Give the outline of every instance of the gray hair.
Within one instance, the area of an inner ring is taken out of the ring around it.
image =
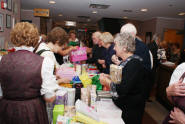
[[[124,25],[121,27],[120,33],[129,33],[135,36],[136,36],[137,32],[137,31],[136,27],[132,24],[130,23],[128,23]]]
[[[123,48],[123,47],[128,51],[126,52],[130,52],[134,53],[135,49],[135,38],[132,34],[128,33],[123,33],[125,32],[118,34],[117,34],[114,40],[114,42],[118,44],[119,46]]]

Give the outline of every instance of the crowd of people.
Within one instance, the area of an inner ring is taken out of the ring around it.
[[[60,27],[53,28],[46,36],[42,35],[42,39],[39,40],[39,34],[38,30],[34,25],[27,22],[22,22],[16,24],[10,35],[11,41],[15,46],[16,51],[0,58],[0,80],[3,93],[3,97],[0,101],[0,124],[48,124],[45,102],[53,102],[56,96],[55,92],[59,87],[58,83],[63,82],[70,82],[64,78],[61,79],[55,76],[55,69],[59,68],[62,63],[63,65],[63,57],[68,56],[71,51],[77,49],[77,46],[85,46],[76,37],[76,32],[70,31],[68,36],[65,30]],[[122,26],[119,33],[114,36],[109,32],[103,32],[97,31],[92,34],[93,48],[87,48],[87,53],[92,54],[85,63],[95,64],[100,72],[100,81],[102,85],[110,88],[114,103],[123,111],[122,118],[126,124],[141,124],[145,106],[145,103],[148,98],[154,82],[152,82],[155,77],[156,69],[159,63],[159,59],[157,55],[160,42],[159,36],[154,35],[153,42],[147,46],[141,39],[137,37],[137,29],[133,24],[129,23]],[[167,90],[168,96],[185,96],[185,90],[184,79],[179,83],[179,78],[184,72],[184,67],[178,67],[182,69],[178,76],[173,76],[177,72],[175,70]],[[123,67],[122,74],[122,79],[120,84],[110,81],[110,65],[113,64]],[[183,108],[175,108],[170,115],[171,119],[167,122],[174,123],[183,124],[185,116]],[[180,88],[177,91],[176,87]],[[176,53],[180,53],[177,50]],[[184,66],[184,62],[183,65],[178,66]]]

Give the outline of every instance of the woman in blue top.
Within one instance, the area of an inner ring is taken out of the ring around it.
[[[104,59],[99,59],[98,62],[100,65],[101,63],[104,69],[103,72],[107,74],[111,73],[110,72],[110,64],[111,64],[113,63],[111,59],[114,54],[115,54],[114,45],[114,39],[112,35],[110,34],[112,33],[106,32],[105,32],[101,34],[100,39],[100,45],[104,47],[105,49],[106,47],[106,50],[104,54]]]

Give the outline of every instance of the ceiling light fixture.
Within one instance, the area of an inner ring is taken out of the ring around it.
[[[145,8],[144,8],[139,11],[146,12],[149,10]]]
[[[65,21],[65,25],[68,26],[76,26],[76,22],[72,21]]]
[[[94,10],[95,11],[92,11],[93,14],[97,14],[98,12]]]
[[[129,18],[125,16],[125,17],[122,18],[127,19]]]
[[[185,15],[185,12],[182,12],[177,15],[181,16]]]
[[[92,21],[90,20],[92,19],[87,19],[88,22]]]
[[[50,3],[48,4],[55,4],[56,2],[52,0],[48,2]]]

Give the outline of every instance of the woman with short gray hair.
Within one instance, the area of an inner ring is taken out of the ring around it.
[[[145,103],[145,98],[146,90],[145,92],[146,80],[146,72],[144,68],[142,63],[142,59],[138,56],[133,54],[135,50],[135,37],[133,37],[133,35],[127,33],[123,33],[117,35],[114,40],[115,44],[114,48],[116,52],[116,55],[122,59],[121,62],[120,66],[122,66],[122,80],[120,84],[112,82],[109,76],[110,75],[102,74],[100,76],[100,80],[101,84],[110,87],[114,103],[123,111],[122,116],[123,121],[124,120],[125,124],[141,124],[144,111]]]

